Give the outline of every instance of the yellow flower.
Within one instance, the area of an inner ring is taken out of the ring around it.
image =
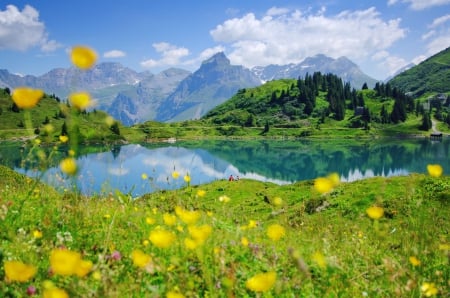
[[[150,225],[151,225],[156,223],[156,220],[154,218],[150,217],[146,217],[146,223]]]
[[[273,272],[261,273],[257,274],[246,281],[246,287],[250,290],[256,292],[264,292],[268,291],[274,286],[276,279],[276,273],[272,271]]]
[[[373,207],[369,207],[366,211],[367,215],[371,218],[375,220],[377,220],[381,218],[383,216],[384,212],[383,208],[376,206],[371,206]]]
[[[415,257],[416,256],[413,256],[409,257],[409,259],[410,263],[414,266],[419,266],[421,264],[420,260]]]
[[[421,291],[423,292],[426,297],[430,297],[435,295],[439,292],[438,291],[434,283],[432,283],[424,282],[421,287]]]
[[[41,231],[39,230],[34,230],[33,233],[33,237],[37,239],[42,238],[43,235]]]
[[[111,127],[115,122],[115,119],[113,117],[109,116],[108,115],[105,119],[105,124],[106,122],[107,126]]]
[[[81,261],[81,257],[80,253],[72,251],[65,249],[53,249],[50,255],[50,263],[53,273],[65,276],[69,276],[75,274]]]
[[[59,288],[53,287],[52,288],[44,289],[43,294],[43,298],[69,298],[69,297],[68,293],[64,290]]]
[[[443,244],[439,244],[439,250],[443,250],[448,251],[450,250],[450,244],[446,243],[441,243]]]
[[[277,206],[281,206],[283,204],[283,200],[279,197],[275,197],[273,200],[273,205]]]
[[[180,172],[175,171],[173,173],[172,171],[172,176],[174,179],[178,179],[180,174],[178,173]]]
[[[248,238],[244,237],[242,237],[241,240],[241,244],[246,247],[249,245],[249,241]]]
[[[93,266],[93,265],[92,261],[88,260],[81,260],[77,266],[75,270],[75,274],[80,277],[83,277],[87,275],[91,270]]]
[[[185,245],[187,249],[193,250],[197,248],[199,245],[199,243],[195,240],[191,238],[185,238],[184,241],[184,245]]]
[[[95,63],[97,59],[97,55],[95,51],[92,49],[88,47],[84,46],[74,46],[72,49],[70,57],[71,57],[71,62],[77,67],[81,69],[88,69],[92,67]]]
[[[16,105],[17,107],[25,109],[34,108],[32,107],[36,106],[40,99],[43,97],[44,93],[42,90],[38,89],[34,89],[26,87],[18,87],[13,91],[12,95],[12,99]]]
[[[163,220],[166,225],[171,226],[175,225],[177,220],[176,216],[173,214],[168,213],[164,213],[163,216]]]
[[[191,211],[185,210],[182,208],[178,206],[175,208],[175,212],[180,219],[185,223],[189,225],[195,224],[199,219],[201,215],[199,211]]]
[[[131,256],[134,265],[141,268],[146,267],[151,261],[151,256],[147,254],[146,254],[140,250],[133,250]]]
[[[71,157],[70,157],[63,159],[60,163],[60,168],[63,173],[70,175],[75,175],[77,171],[77,164],[75,159]]]
[[[5,261],[4,264],[4,269],[6,278],[10,281],[26,282],[30,279],[36,274],[37,270],[35,266],[25,264],[19,261]]]
[[[278,224],[272,224],[274,225],[270,225],[267,229],[267,236],[273,241],[277,241],[282,238],[285,234],[286,232],[284,227]]]
[[[106,220],[107,219],[111,218],[111,215],[110,214],[106,214],[103,216]]]
[[[141,173],[141,177],[143,180],[147,180],[148,178],[147,174],[143,173],[142,175]]]
[[[166,294],[166,298],[183,298],[186,297],[182,294],[178,292],[174,291],[170,291]]]
[[[79,110],[84,110],[93,104],[92,103],[92,102],[90,94],[86,92],[75,92],[69,95],[69,100],[71,104],[72,105]]]
[[[208,238],[212,231],[212,230],[211,226],[207,225],[204,225],[200,226],[190,226],[188,227],[188,231],[192,238],[196,240],[198,244],[202,245],[207,238]]]
[[[219,201],[224,203],[228,203],[230,200],[230,198],[228,196],[224,195],[223,195],[219,197]]]
[[[142,243],[144,246],[148,246],[149,244],[149,240],[145,239],[145,241],[144,239]]]
[[[443,168],[438,164],[431,164],[427,165],[427,170],[430,176],[435,177],[439,177],[441,176],[443,172]]]
[[[100,271],[97,270],[92,273],[92,278],[99,281],[102,279],[102,275]]]
[[[62,143],[66,143],[68,140],[69,139],[67,135],[61,135],[60,134],[59,139]]]
[[[150,232],[149,239],[152,243],[154,245],[157,247],[162,248],[169,248],[173,243],[176,239],[176,235],[172,232],[162,229],[154,229],[154,230]]]
[[[317,251],[312,255],[312,259],[316,262],[319,267],[323,269],[326,268],[326,261],[325,257],[321,252]]]
[[[206,191],[201,189],[200,188],[197,192],[197,196],[200,197],[204,197],[206,193]]]
[[[184,181],[187,183],[189,183],[191,180],[190,176],[187,174],[184,176]]]
[[[333,188],[339,184],[340,179],[338,174],[337,173],[333,173],[325,177],[320,177],[315,179],[314,182],[314,187],[319,193],[324,194],[330,192]]]

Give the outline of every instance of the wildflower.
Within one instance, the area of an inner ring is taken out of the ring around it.
[[[105,124],[106,122],[107,126],[111,127],[115,122],[115,119],[113,117],[109,116],[108,115],[105,119]]]
[[[31,296],[36,295],[37,291],[36,287],[32,285],[30,285],[29,287],[28,285],[27,292],[26,290],[28,296]]]
[[[52,269],[54,273],[59,275],[68,276],[72,275],[76,273],[81,262],[81,257],[80,253],[72,251],[65,249],[53,249],[50,255],[50,264]]]
[[[423,294],[427,297],[430,297],[435,295],[439,292],[438,291],[434,283],[432,283],[424,282],[421,287],[421,290]]]
[[[145,241],[144,239],[142,243],[143,245],[144,246],[148,246],[149,244],[149,240],[145,239]]]
[[[184,244],[186,248],[192,250],[196,249],[199,245],[199,243],[193,239],[191,238],[185,238],[184,240]]]
[[[52,288],[44,289],[43,294],[43,298],[69,298],[69,297],[68,293],[64,290],[59,288],[53,287]]]
[[[175,225],[176,223],[177,218],[176,217],[174,214],[166,213],[164,213],[163,216],[163,220],[166,225],[171,226]]]
[[[34,142],[36,145],[40,145],[41,144],[41,140],[37,138],[37,139],[34,140]]]
[[[329,175],[330,176],[316,178],[314,182],[314,187],[319,193],[324,194],[330,192],[333,188],[339,184],[339,176],[337,173],[333,173]]]
[[[92,261],[88,260],[80,260],[80,261],[75,269],[75,274],[80,277],[83,277],[87,275],[91,270],[93,266],[93,265]]]
[[[206,193],[206,191],[201,189],[200,188],[197,192],[197,196],[200,197],[204,197]]]
[[[140,250],[133,250],[131,256],[134,265],[141,268],[146,267],[151,261],[151,256],[147,254],[146,254]]]
[[[180,172],[175,171],[173,173],[172,171],[172,176],[174,179],[178,179],[180,174],[178,173]]]
[[[173,243],[176,239],[176,237],[174,233],[163,229],[154,229],[154,230],[150,232],[149,239],[152,243],[154,245],[157,247],[162,248],[169,248]]]
[[[169,291],[168,293],[167,291],[166,298],[182,298],[186,297],[182,294],[176,291]]]
[[[376,206],[371,206],[373,207],[369,207],[366,211],[367,215],[371,218],[375,220],[377,220],[381,218],[383,216],[384,212],[383,208]]]
[[[312,255],[312,259],[316,262],[319,267],[323,269],[326,267],[326,261],[325,257],[321,252],[317,251]]]
[[[111,218],[111,215],[110,214],[106,214],[103,216],[106,220],[107,219]]]
[[[264,292],[268,291],[272,288],[275,283],[276,279],[276,273],[272,271],[270,272],[264,273],[260,273],[255,275],[246,281],[246,287],[250,290],[256,292]]]
[[[279,197],[275,197],[273,200],[273,205],[277,206],[281,206],[283,204],[283,200]]]
[[[285,234],[285,228],[282,226],[278,224],[272,224],[274,225],[270,225],[267,229],[267,236],[273,241],[277,241],[282,238]]]
[[[102,275],[100,271],[97,270],[92,273],[92,278],[98,281],[100,281],[102,279]]]
[[[430,164],[428,165],[427,166],[427,170],[430,176],[432,177],[436,177],[436,178],[441,176],[443,172],[443,168],[438,164]]]
[[[37,105],[37,104],[42,97],[43,97],[44,93],[42,90],[38,89],[34,89],[26,87],[19,87],[14,90],[12,95],[12,99],[18,108],[28,109],[32,108]]]
[[[244,237],[242,237],[241,240],[241,244],[245,247],[247,247],[249,245],[249,241],[248,238]]]
[[[66,143],[68,140],[69,139],[67,135],[61,135],[60,134],[59,139],[62,143]]]
[[[147,180],[148,178],[147,174],[143,173],[142,175],[141,173],[141,177],[143,180]]]
[[[189,234],[190,234],[192,238],[196,240],[198,244],[202,245],[207,238],[208,238],[212,231],[212,230],[211,226],[207,225],[203,225],[201,226],[192,226],[188,227]]]
[[[86,92],[75,92],[69,95],[69,100],[72,105],[79,110],[84,110],[93,104],[92,103],[92,102],[90,94]]]
[[[84,46],[73,46],[72,50],[70,55],[72,63],[77,67],[81,69],[88,69],[92,67],[95,63],[97,59],[97,55],[95,51],[92,49],[88,47]]]
[[[53,125],[51,124],[45,124],[44,127],[44,131],[48,134],[49,134],[53,133],[54,129],[55,129]]]
[[[4,269],[6,278],[11,281],[25,282],[32,278],[36,273],[37,271],[36,267],[29,265],[23,263],[19,261],[5,261],[4,264]]]
[[[43,235],[41,231],[39,230],[34,230],[33,232],[33,236],[35,239],[39,239],[42,238]]]
[[[249,220],[248,226],[246,226],[250,229],[258,227],[257,226],[257,222],[254,220]]]
[[[68,175],[75,175],[77,172],[77,164],[75,159],[71,157],[70,157],[63,159],[60,163],[60,167],[61,171]]]
[[[113,251],[111,254],[111,259],[115,260],[116,261],[122,260],[121,259],[122,257],[120,252],[116,250],[117,251]]]
[[[150,217],[146,217],[146,223],[150,225],[151,225],[156,223],[156,220],[154,218]]]
[[[230,198],[228,196],[224,195],[223,195],[219,197],[219,201],[224,203],[228,203],[230,200]]]
[[[184,181],[187,183],[189,183],[191,180],[191,178],[187,173],[184,177]]]
[[[182,208],[178,206],[175,208],[175,212],[176,214],[184,223],[189,225],[194,224],[198,221],[201,215],[199,211],[191,211],[185,210]]]
[[[414,266],[419,266],[421,264],[420,260],[415,257],[416,256],[413,256],[409,257],[409,259],[410,263]]]
[[[439,244],[439,250],[443,250],[448,251],[450,250],[450,244],[442,243],[444,244]]]

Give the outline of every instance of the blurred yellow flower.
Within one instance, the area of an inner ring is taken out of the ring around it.
[[[110,214],[106,214],[103,216],[106,220],[107,219],[111,218],[111,215]]]
[[[60,134],[59,139],[62,143],[66,143],[69,139],[67,135],[61,135]]]
[[[268,291],[274,286],[276,279],[276,273],[272,271],[270,272],[264,273],[260,273],[255,275],[246,281],[246,287],[250,290],[256,292],[264,292]]]
[[[142,243],[144,246],[148,246],[149,244],[149,240],[145,239],[145,241],[144,239]]]
[[[181,207],[177,206],[176,208],[175,206],[175,212],[178,217],[186,224],[190,225],[194,224],[200,219],[201,213],[198,211],[192,211],[186,210]]]
[[[283,200],[279,197],[275,197],[273,200],[273,205],[277,206],[281,206],[283,204]]]
[[[81,69],[88,69],[92,67],[96,62],[97,58],[97,53],[92,49],[88,47],[84,46],[73,46],[72,50],[70,55],[71,61],[75,66]]]
[[[83,277],[87,275],[91,270],[93,266],[93,265],[92,261],[88,260],[81,260],[77,266],[75,272],[76,275],[80,277]]]
[[[325,177],[320,177],[315,179],[314,182],[314,187],[319,193],[324,194],[329,192],[334,189],[333,188],[339,184],[340,180],[339,176],[337,173],[333,173]]]
[[[450,251],[450,244],[446,243],[441,243],[443,244],[439,244],[439,250],[441,250]]]
[[[68,276],[75,274],[81,262],[81,257],[80,253],[72,251],[65,249],[55,249],[51,251],[50,258],[50,265],[54,273],[59,275]]]
[[[224,203],[228,203],[230,200],[230,198],[228,196],[224,195],[223,195],[219,197],[219,201]]]
[[[37,272],[37,268],[31,265],[28,265],[23,263],[19,261],[4,261],[4,269],[6,278],[10,281],[25,282],[32,278],[36,273]]]
[[[134,265],[141,268],[146,267],[151,261],[151,256],[147,254],[146,254],[140,250],[136,249],[138,250],[133,250],[131,256]]]
[[[419,266],[421,264],[420,260],[415,257],[416,256],[413,256],[409,257],[409,259],[410,263],[414,266]]]
[[[70,157],[63,159],[60,163],[60,168],[63,173],[70,175],[75,175],[77,172],[77,164],[75,159],[71,157]]]
[[[15,89],[14,90],[12,94],[12,99],[16,105],[17,107],[25,109],[34,108],[40,100],[43,97],[44,93],[42,90],[38,89],[34,89],[26,87],[19,87]]]
[[[64,290],[59,288],[53,287],[51,288],[44,289],[43,294],[43,298],[69,298],[69,297],[68,293]]]
[[[156,223],[156,220],[154,218],[150,217],[146,217],[146,223],[150,225],[152,225]]]
[[[271,224],[267,229],[267,236],[273,241],[277,241],[284,237],[286,232],[284,227],[278,224]]]
[[[171,226],[175,225],[177,220],[177,219],[176,215],[168,213],[164,213],[163,216],[163,220],[166,225]]]
[[[97,270],[92,273],[92,278],[99,281],[102,279],[102,275],[100,271]]]
[[[169,291],[168,293],[167,291],[166,298],[184,298],[186,297],[182,294],[178,292],[174,291]]]
[[[105,119],[105,121],[106,125],[110,127],[115,123],[115,119],[111,116],[107,116]]]
[[[248,238],[244,237],[242,237],[241,240],[241,244],[246,247],[249,245],[249,241]]]
[[[146,173],[142,173],[144,174],[141,174],[141,178],[144,180],[147,180],[148,178],[147,174]]]
[[[199,245],[199,243],[195,240],[191,238],[185,238],[184,240],[184,244],[186,248],[192,250],[196,249]]]
[[[325,257],[320,251],[316,251],[312,256],[312,259],[316,262],[319,267],[323,269],[326,268],[326,261]]]
[[[206,191],[201,189],[200,188],[197,192],[197,196],[200,197],[204,197],[206,193]]]
[[[92,102],[90,94],[86,92],[74,92],[69,95],[69,98],[70,104],[79,110],[84,110],[93,104],[92,103]]]
[[[211,226],[204,224],[206,225],[198,226],[190,226],[188,227],[188,231],[192,238],[196,240],[198,244],[203,244],[209,236],[211,234],[212,230]]]
[[[188,174],[184,176],[184,180],[187,184],[188,183],[191,181],[191,178]]]
[[[172,171],[172,176],[174,179],[178,179],[180,174],[178,173],[180,172],[175,171],[173,173]]]
[[[176,235],[172,232],[162,229],[155,229],[150,232],[149,239],[152,243],[154,245],[157,247],[162,248],[168,248],[173,244],[176,239]]]
[[[39,230],[34,230],[33,233],[33,237],[37,239],[42,238],[43,235],[41,231]]]
[[[430,297],[438,294],[438,290],[435,285],[436,284],[432,283],[424,282],[421,287],[421,290],[423,294],[427,297]]]
[[[371,206],[373,207],[369,207],[366,211],[367,215],[371,218],[375,220],[379,219],[383,216],[384,212],[384,209],[380,207],[376,206]]]
[[[437,164],[430,164],[428,165],[427,166],[427,170],[430,176],[433,177],[440,177],[442,175],[443,171],[443,169],[441,165]]]

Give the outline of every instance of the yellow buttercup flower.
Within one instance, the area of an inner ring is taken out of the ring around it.
[[[78,264],[75,270],[75,274],[80,277],[83,277],[87,275],[92,269],[93,265],[92,261],[88,260],[81,260]]]
[[[147,180],[148,178],[147,174],[143,173],[142,175],[141,173],[141,177],[143,180]]]
[[[168,248],[173,244],[176,239],[176,235],[172,232],[162,229],[154,229],[154,230],[150,232],[149,239],[152,243],[154,245],[157,247],[162,248]]]
[[[61,135],[60,134],[59,139],[62,143],[66,143],[69,139],[70,138],[66,135]]]
[[[203,244],[206,239],[208,238],[212,231],[212,230],[211,226],[207,225],[204,225],[200,226],[190,226],[188,227],[188,231],[192,238],[196,240],[199,244]]]
[[[187,184],[188,183],[191,181],[191,178],[188,174],[184,176],[184,180]]]
[[[19,261],[5,261],[4,264],[4,269],[6,278],[10,281],[25,282],[29,280],[36,274],[37,270],[35,266],[25,264]]]
[[[424,282],[421,287],[421,290],[423,294],[427,297],[429,297],[434,296],[438,294],[438,290],[435,285],[436,284],[432,283]]]
[[[177,220],[177,217],[173,214],[168,213],[164,213],[163,216],[163,220],[166,225],[171,226],[175,225]]]
[[[190,225],[194,224],[200,219],[201,213],[198,211],[191,211],[185,210],[182,208],[178,206],[175,208],[175,212],[178,217],[186,224]]]
[[[441,165],[437,164],[431,164],[427,165],[427,170],[428,172],[431,177],[436,177],[436,178],[441,176],[443,172],[443,169]]]
[[[74,92],[69,95],[69,98],[70,104],[79,110],[84,110],[92,105],[92,102],[90,94],[86,92]]]
[[[199,243],[195,240],[191,238],[185,238],[184,240],[184,244],[186,248],[192,250],[196,249],[199,245]]]
[[[146,267],[151,261],[151,256],[147,254],[146,254],[140,250],[133,250],[131,256],[134,265],[141,268]]]
[[[219,197],[219,201],[224,203],[228,203],[230,200],[230,198],[228,196],[224,195],[223,195]]]
[[[276,281],[276,273],[272,271],[273,272],[261,273],[257,274],[246,281],[246,287],[250,290],[256,292],[265,292],[270,290],[274,285]]]
[[[319,267],[323,269],[326,268],[326,261],[325,257],[321,252],[317,251],[312,255],[312,259],[316,262]]]
[[[88,69],[92,67],[96,62],[97,58],[97,53],[92,49],[88,47],[84,46],[73,46],[72,50],[70,55],[71,61],[75,66],[81,69]]]
[[[156,223],[156,219],[155,219],[151,217],[146,217],[146,223],[150,225],[152,225]]]
[[[166,294],[166,298],[184,298],[186,297],[182,294],[178,292],[174,291],[170,291]]]
[[[12,98],[17,107],[24,109],[28,109],[32,108],[37,105],[37,104],[43,96],[44,94],[43,90],[24,87],[19,87],[15,89],[14,90],[12,94]]]
[[[315,179],[314,182],[314,187],[319,193],[324,194],[329,192],[334,189],[333,188],[339,184],[340,180],[339,176],[337,173],[333,173],[325,177],[320,177]]]
[[[249,245],[249,241],[248,238],[244,237],[242,237],[241,240],[241,244],[246,247]]]
[[[286,229],[282,226],[278,224],[272,224],[274,225],[270,225],[267,229],[267,236],[273,241],[277,241],[281,239],[286,233]]]
[[[67,158],[66,158],[61,161],[60,166],[61,171],[69,175],[75,175],[77,172],[77,164],[75,159],[71,157]]]
[[[282,198],[279,197],[275,197],[273,200],[272,204],[276,206],[280,206],[284,203],[283,202]]]
[[[34,230],[33,233],[33,237],[37,239],[42,238],[43,235],[41,231],[39,230]]]
[[[68,293],[64,290],[59,288],[53,287],[51,288],[44,289],[43,294],[43,298],[69,298],[69,297]]]
[[[421,264],[420,260],[415,257],[416,256],[413,256],[409,257],[409,259],[410,263],[414,266],[419,266]]]
[[[201,189],[200,188],[197,192],[197,196],[200,197],[204,197],[206,193],[206,191]]]
[[[80,253],[72,251],[65,249],[53,249],[50,255],[50,263],[53,273],[65,276],[69,276],[75,274],[81,261],[81,257]]]
[[[175,171],[173,173],[172,171],[172,176],[174,179],[178,179],[180,174],[178,173],[180,172]]]
[[[371,206],[373,207],[369,207],[366,211],[367,215],[371,218],[375,220],[377,220],[381,218],[384,214],[384,209],[380,207],[376,206]]]

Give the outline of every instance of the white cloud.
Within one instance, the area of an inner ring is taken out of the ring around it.
[[[450,14],[446,14],[448,15],[445,15],[441,17],[434,19],[432,25],[431,23],[430,28],[434,28],[439,26],[450,20]]]
[[[42,51],[49,52],[63,46],[54,40],[48,40],[48,36],[45,28],[45,24],[39,20],[39,13],[33,6],[26,5],[21,12],[15,5],[7,5],[5,10],[0,12],[0,49],[6,49],[24,51],[33,47],[40,46]]]
[[[450,34],[448,31],[446,35],[442,35],[432,40],[427,46],[427,52],[430,56],[435,54],[449,47],[450,43]]]
[[[125,57],[126,55],[126,53],[122,51],[118,50],[110,50],[112,51],[105,52],[103,55],[104,58],[116,58]]]
[[[436,36],[436,31],[434,30],[432,30],[422,35],[422,40],[426,40],[434,36],[435,34]]]
[[[405,3],[409,3],[410,8],[414,10],[422,10],[435,6],[439,6],[443,5],[450,4],[450,0],[403,0],[400,2]],[[389,0],[387,5],[392,5],[397,3],[400,1],[396,0]]]
[[[235,18],[227,20],[209,32],[215,41],[224,43],[231,47],[231,52],[227,55],[234,64],[240,64],[250,67],[258,65],[296,63],[301,62],[304,58],[321,53],[336,58],[344,55],[357,62],[388,49],[397,41],[405,37],[406,31],[400,27],[400,19],[394,19],[386,21],[382,20],[378,11],[373,7],[365,10],[351,11],[344,11],[336,15],[325,16],[325,7],[315,13],[310,12],[292,11],[277,9],[278,12],[285,12],[275,16],[268,13],[258,19],[253,13],[249,13],[240,18]]]
[[[170,66],[174,66],[182,64],[181,59],[189,55],[189,50],[186,48],[173,45],[166,42],[161,42],[159,43],[155,43],[152,45],[155,50],[162,55],[162,58],[158,60],[152,59],[145,60],[140,63],[142,67],[147,68],[161,67]]]

